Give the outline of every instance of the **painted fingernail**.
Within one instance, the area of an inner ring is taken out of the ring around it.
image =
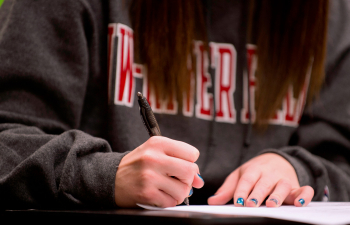
[[[244,206],[244,199],[242,198],[238,198],[236,202],[238,204]]]
[[[192,187],[188,196],[189,197],[193,194],[193,190]]]
[[[200,174],[197,174],[199,178],[201,178],[204,183],[204,180],[201,176]]]
[[[278,200],[273,198],[268,201],[273,201],[277,206],[278,204]]]
[[[258,204],[258,200],[254,198],[253,198],[248,201],[250,201],[254,202],[255,206],[256,205]]]
[[[298,200],[301,205],[303,206],[305,202],[305,200],[301,198],[301,199]]]

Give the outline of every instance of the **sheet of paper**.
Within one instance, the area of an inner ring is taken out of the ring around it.
[[[276,208],[269,208],[262,206],[257,208],[245,207],[235,207],[234,205],[214,206],[202,205],[180,206],[165,208],[161,208],[137,204],[141,207],[151,210],[167,210],[180,211],[195,212],[219,214],[232,215],[258,216],[301,222],[313,224],[350,224],[350,202],[311,202],[308,206],[304,207],[287,206],[283,206]]]

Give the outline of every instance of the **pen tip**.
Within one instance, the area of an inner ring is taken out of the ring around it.
[[[189,198],[188,197],[184,199],[184,203],[188,206],[189,206]]]

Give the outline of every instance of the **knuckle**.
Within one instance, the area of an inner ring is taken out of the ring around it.
[[[184,171],[182,175],[181,174],[182,178],[181,181],[183,182],[188,186],[192,185],[194,178],[196,175],[198,170],[197,167],[199,167],[195,164],[193,163],[187,163],[183,165],[183,171]]]
[[[146,186],[150,185],[151,182],[155,180],[155,175],[152,171],[146,170],[142,172],[140,176],[140,184],[142,184],[142,186]]]
[[[196,173],[197,175],[198,167],[195,163],[189,163],[185,166],[187,167],[185,168],[189,175],[190,174],[192,176],[194,176]]]
[[[147,188],[145,188],[138,192],[138,198],[143,202],[148,202],[148,203],[152,201],[153,200],[156,193],[151,189]]]
[[[197,164],[196,163],[192,163],[192,170],[195,176],[199,171],[199,168]]]
[[[189,163],[185,162],[183,162],[182,164],[181,162],[181,166],[184,174],[185,171],[186,173],[187,176],[191,171],[192,173],[192,167]]]
[[[160,145],[162,142],[162,138],[159,136],[153,136],[151,137],[147,140],[147,144],[153,147],[156,146]]]
[[[141,163],[144,165],[153,165],[159,163],[159,158],[155,152],[149,151],[145,151],[147,152],[144,152],[140,158]]]

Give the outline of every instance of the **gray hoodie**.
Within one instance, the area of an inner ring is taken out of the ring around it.
[[[350,19],[350,0],[331,0],[327,61],[327,76],[319,97],[312,105],[304,109],[307,87],[299,99],[286,96],[282,107],[271,120],[268,129],[262,134],[251,128],[254,123],[254,83],[255,47],[246,43],[246,0],[226,0],[206,1],[207,30],[210,44],[210,53],[205,52],[200,41],[194,41],[193,51],[196,57],[192,88],[190,96],[186,96],[184,105],[181,109],[173,99],[163,103],[148,88],[146,67],[133,61],[133,32],[128,14],[130,1],[112,0],[107,1],[93,0],[58,0],[54,1],[36,0],[5,0],[0,10],[0,208],[114,207],[114,180],[119,163],[124,156],[149,138],[139,116],[136,92],[141,91],[149,100],[164,136],[189,143],[199,149],[200,153],[197,163],[205,183],[204,188],[194,191],[190,204],[206,204],[207,198],[215,193],[228,174],[250,159],[264,152],[273,152],[286,158],[296,170],[300,185],[310,185],[316,190],[313,200],[350,201],[350,168],[349,164],[350,136]]]

